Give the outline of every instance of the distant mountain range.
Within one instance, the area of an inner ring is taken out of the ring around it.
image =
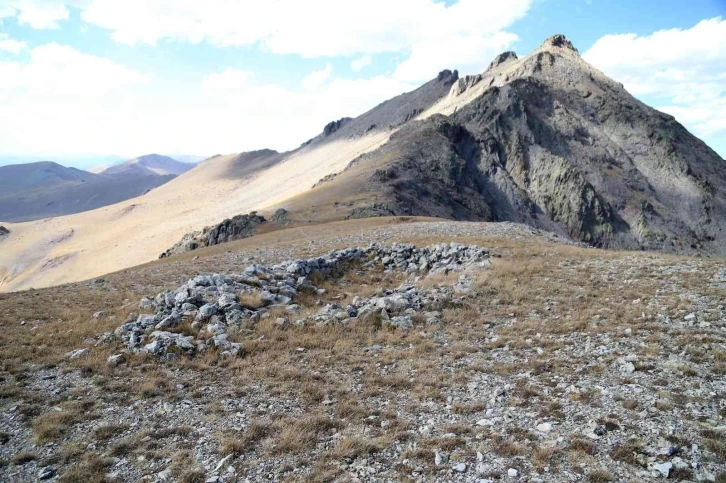
[[[150,154],[129,160],[120,164],[109,167],[101,171],[100,174],[115,175],[142,176],[157,175],[161,176],[172,175],[179,175],[193,168],[194,164],[179,161],[170,157],[156,154]]]
[[[184,163],[167,156],[149,154],[101,170],[95,173],[67,167],[51,161],[45,161],[5,166],[0,166],[0,220],[7,222],[21,222],[82,212],[109,205],[142,195],[193,168],[194,164]]]

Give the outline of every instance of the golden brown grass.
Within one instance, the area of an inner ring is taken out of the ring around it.
[[[263,300],[262,296],[260,292],[246,292],[239,295],[239,302],[242,307],[247,308],[253,310],[258,309],[263,306]]]
[[[105,424],[95,428],[93,432],[95,439],[102,441],[107,440],[119,435],[128,429],[129,426],[126,424]]]
[[[280,432],[273,445],[270,449],[272,453],[279,454],[299,453],[313,448],[322,434],[332,429],[338,428],[342,425],[337,421],[323,414],[312,414],[279,423]]]
[[[28,463],[37,459],[36,454],[28,451],[22,451],[14,455],[12,459],[12,463],[16,465],[22,465]]]
[[[230,434],[223,438],[220,445],[220,454],[224,456],[231,454],[238,455],[251,448],[255,445],[261,443],[274,429],[272,423],[266,420],[254,420],[240,434],[236,433]]]
[[[612,476],[610,472],[604,469],[598,469],[590,472],[587,476],[589,482],[594,483],[603,483],[607,482],[612,481]]]
[[[105,458],[95,454],[87,454],[82,457],[80,461],[73,464],[62,474],[59,480],[62,483],[98,482],[103,481],[108,468],[113,465],[113,460],[109,458]]]

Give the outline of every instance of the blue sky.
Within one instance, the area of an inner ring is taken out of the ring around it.
[[[726,18],[726,0],[657,1],[651,0],[446,0],[371,0],[364,2],[271,0],[263,3],[250,1],[106,0],[0,0],[0,161],[50,159],[85,168],[113,156],[128,158],[151,152],[209,155],[265,148],[288,150],[317,134],[328,120],[357,115],[386,99],[422,84],[444,68],[458,69],[463,75],[482,71],[496,54],[506,49],[525,55],[554,33],[563,33],[577,46],[586,60],[616,79],[644,102],[670,113],[722,155],[726,156]]]

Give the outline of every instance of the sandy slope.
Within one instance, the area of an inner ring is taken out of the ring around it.
[[[206,161],[185,174],[141,197],[85,213],[18,224],[1,223],[11,229],[11,234],[0,242],[0,291],[11,291],[32,287],[36,288],[90,278],[152,260],[186,233],[234,215],[271,206],[307,190],[322,177],[341,170],[354,158],[383,144],[390,134],[383,132],[349,141],[335,141],[308,147],[293,153],[275,165],[240,179],[229,175],[237,155],[220,156]]]

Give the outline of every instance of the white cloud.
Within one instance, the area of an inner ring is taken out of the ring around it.
[[[17,17],[18,24],[27,25],[35,29],[54,29],[59,27],[58,21],[67,20],[70,15],[69,6],[81,8],[87,5],[88,0],[5,0],[5,5],[0,8],[0,19],[4,17]]]
[[[7,34],[0,33],[0,51],[7,52],[15,55],[19,54],[27,48],[27,43],[23,41],[19,41],[14,39],[9,38]]]
[[[23,95],[31,96],[35,99],[46,98],[57,100],[66,97],[92,99],[126,86],[142,82],[146,79],[139,73],[114,63],[107,59],[79,52],[71,47],[50,43],[31,49],[29,61],[17,62],[0,62],[0,92],[14,89],[19,91],[15,93],[20,99]]]
[[[726,135],[726,20],[719,17],[702,21],[689,29],[674,29],[658,31],[648,36],[639,36],[635,34],[608,35],[598,40],[583,56],[589,62],[624,85],[632,94],[643,98],[654,99],[661,104],[657,108],[674,116],[697,134],[706,138]]]
[[[519,38],[515,35],[504,31],[492,35],[472,36],[453,36],[430,42],[415,45],[409,58],[400,63],[396,69],[394,76],[402,80],[415,81],[432,78],[434,74],[446,68],[457,69],[466,74],[482,72],[496,55],[506,50]]]
[[[332,67],[319,71],[318,82],[309,82],[306,87],[291,87],[238,70],[228,69],[195,79],[151,78],[124,66],[56,44],[48,44],[33,48],[25,61],[0,62],[0,143],[3,152],[30,153],[55,156],[88,153],[115,153],[131,156],[146,152],[200,152],[209,154],[231,152],[267,147],[281,150],[294,148],[306,138],[318,134],[326,123],[346,115],[357,116],[379,102],[418,86],[383,76],[366,79],[340,79],[332,76]]]
[[[323,85],[325,81],[329,79],[332,73],[332,66],[329,62],[324,69],[313,72],[304,77],[301,84],[304,89],[309,90],[315,89]]]
[[[249,75],[247,72],[235,69],[229,69],[218,73],[212,73],[204,77],[202,84],[202,91],[225,90],[231,90],[238,89],[246,85]]]
[[[372,63],[372,57],[369,55],[365,55],[358,58],[351,62],[350,66],[353,71],[357,72],[368,66]]]
[[[166,42],[206,43],[215,46],[246,46],[272,54],[317,58],[346,57],[355,73],[371,63],[377,53],[400,60],[387,75],[349,79],[337,77],[331,62],[301,79],[262,80],[247,70],[221,68],[203,77],[176,79],[161,76],[151,79],[134,70],[54,43],[34,48],[25,62],[0,62],[0,124],[7,127],[0,131],[2,151],[35,152],[45,148],[48,154],[110,152],[131,155],[146,152],[233,152],[258,148],[290,149],[319,132],[328,121],[345,116],[356,116],[387,99],[419,86],[445,68],[458,69],[463,73],[481,72],[496,54],[510,47],[518,37],[503,30],[525,14],[534,0],[461,0],[448,7],[439,0],[371,0],[364,2],[273,0],[268,2],[216,0],[9,0],[16,20],[38,28],[56,26],[71,13],[70,6],[80,8],[83,23],[108,29],[116,41],[133,45]]]
[[[516,40],[516,35],[499,33],[527,12],[533,0],[461,0],[448,7],[442,2],[433,0],[370,0],[366,2],[343,2],[336,0],[281,0],[266,2],[243,0],[232,2],[225,0],[188,1],[170,0],[91,0],[82,15],[85,21],[110,30],[117,41],[130,44],[144,43],[152,45],[164,40],[198,43],[204,42],[219,46],[248,46],[257,45],[274,54],[296,54],[305,58],[366,55],[388,52],[409,56],[409,63],[400,73],[407,79],[426,80],[441,70],[444,55],[448,55],[449,63],[460,59],[468,66],[485,66],[503,45],[507,47]]]
[[[284,150],[295,148],[306,138],[318,135],[329,121],[345,116],[357,116],[384,100],[417,87],[385,76],[378,76],[368,79],[344,79],[330,76],[333,69],[329,65],[323,70],[314,72],[322,79],[324,73],[327,77],[324,82],[310,82],[297,88],[287,87],[251,76],[246,84],[234,89],[218,89],[214,91],[202,88],[198,106],[191,107],[186,119],[214,119],[214,123],[208,122],[179,127],[174,142],[182,138],[198,144],[187,147],[189,152],[236,152],[242,150],[269,148]],[[198,146],[201,141],[205,146]]]
[[[133,124],[134,117],[142,114],[132,112],[126,107],[133,96],[130,88],[143,82],[147,79],[139,73],[101,57],[81,53],[70,47],[52,43],[33,48],[27,58],[20,61],[0,61],[0,124],[3,128],[0,132],[0,144],[5,152],[59,154],[75,154],[92,151],[99,152],[110,152],[101,145],[117,147],[124,144],[124,124]]]

